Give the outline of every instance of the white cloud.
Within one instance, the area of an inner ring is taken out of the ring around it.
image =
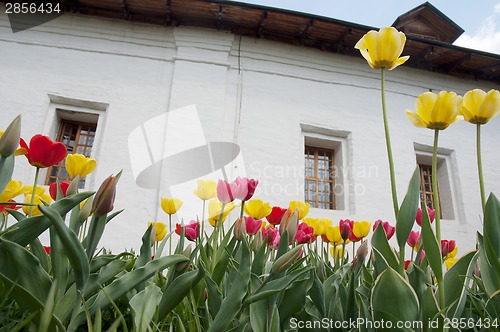
[[[488,52],[500,54],[500,3],[497,3],[494,7],[494,13],[484,20],[475,34],[470,35],[465,33],[456,40],[455,45]]]

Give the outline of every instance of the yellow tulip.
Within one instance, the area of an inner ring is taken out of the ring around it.
[[[460,259],[452,257],[454,258],[449,258],[445,260],[445,262],[447,270],[448,270]]]
[[[85,155],[81,154],[68,154],[66,157],[66,161],[65,166],[67,173],[72,177],[76,177],[77,175],[82,178],[91,173],[95,169],[96,165],[96,160],[90,157],[86,157]]]
[[[398,31],[392,27],[381,28],[379,31],[372,30],[367,33],[356,43],[355,48],[360,50],[361,54],[372,68],[379,69],[385,68],[386,69],[391,70],[402,64],[408,60],[409,56],[400,57],[406,41],[406,37],[404,33]]]
[[[305,222],[308,226],[313,227],[314,231],[314,236],[319,236],[326,235],[327,228],[332,225],[332,220],[327,218],[306,218],[302,221]]]
[[[418,97],[416,103],[416,114],[407,109],[406,113],[409,119],[415,126],[425,128],[443,130],[447,128],[448,126],[461,118],[460,113],[462,101],[462,98],[453,92],[442,91],[437,95],[431,92],[425,92]]]
[[[222,213],[222,221],[223,223],[231,211],[235,208],[235,206],[233,202],[228,203],[224,205],[224,210],[222,211],[222,203],[216,200],[213,200],[209,202],[208,208],[209,216],[208,220],[211,226],[215,227],[217,224],[219,220],[221,213]]]
[[[455,246],[453,250],[454,251],[449,252],[446,256],[446,259],[455,258],[456,255],[458,250],[458,246]]]
[[[198,186],[196,190],[194,190],[194,194],[203,200],[209,200],[216,197],[217,194],[216,189],[216,182],[212,180],[204,180],[200,179],[199,181],[198,179]]]
[[[330,250],[330,254],[332,257],[333,258],[337,257],[338,258],[342,258],[342,253],[343,251],[342,246],[337,246],[339,247],[331,247]],[[347,251],[347,249],[345,249],[344,252],[344,256],[346,255]]]
[[[31,195],[33,192],[33,186],[31,185],[26,185],[21,188],[20,193],[24,194],[25,196],[29,194]],[[38,186],[37,185],[35,195],[38,196],[45,194],[45,188]]]
[[[262,200],[258,199],[251,199],[245,203],[244,210],[246,214],[250,216],[256,220],[261,219],[267,216],[271,213],[272,208],[269,203],[270,202],[263,202]]]
[[[32,212],[31,216],[37,216],[42,214],[42,212],[38,209],[38,205],[44,205],[42,201],[49,203],[53,200],[51,198],[50,196],[46,194],[41,194],[43,195],[35,195],[35,197],[33,203],[37,206],[33,206]],[[23,203],[28,204],[32,203],[31,202],[32,195],[31,194],[27,194],[26,193],[25,198]],[[23,205],[22,210],[23,208],[23,212],[27,215],[29,214],[30,206],[26,205]]]
[[[339,226],[333,226],[331,225],[326,228],[326,234],[325,234],[329,242],[333,244],[335,246],[343,244],[344,242],[341,236],[340,230]],[[346,245],[349,241],[350,240],[346,240]]]
[[[355,236],[360,239],[364,238],[365,237],[369,234],[371,227],[371,223],[368,221],[355,221],[354,223],[353,232],[354,236]]]
[[[183,203],[182,199],[176,198],[169,198],[165,197],[167,198],[162,198],[160,199],[161,203],[161,206],[164,212],[171,215],[171,214],[175,214],[181,207]]]
[[[299,213],[298,219],[301,220],[308,214],[310,206],[310,204],[302,201],[291,201],[289,205],[289,208],[293,211],[298,210],[298,215]]]
[[[155,228],[152,232],[155,232],[155,241],[158,242],[162,240],[163,240],[167,233],[167,231],[166,224],[165,224],[161,222],[148,222],[148,227],[153,224]]]
[[[22,190],[22,182],[19,180],[11,179],[7,185],[2,193],[0,193],[0,202],[6,202],[23,193]]]
[[[469,90],[465,95],[464,94],[461,112],[465,119],[467,121],[474,124],[485,124],[494,117],[500,113],[500,92],[497,90],[491,90],[487,93],[479,89]]]

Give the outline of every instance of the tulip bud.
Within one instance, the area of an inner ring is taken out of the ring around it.
[[[288,233],[289,242],[293,240],[296,234],[298,226],[299,220],[299,212],[296,208],[292,213],[292,210],[289,208],[285,213],[282,218],[280,224],[279,231],[281,235],[286,229]]]
[[[287,269],[289,267],[290,267],[293,262],[301,256],[303,251],[302,247],[303,245],[301,244],[295,247],[294,247],[284,254],[277,259],[276,260],[273,264],[271,269],[271,273],[276,274]]]
[[[0,138],[0,154],[4,157],[8,157],[12,155],[16,150],[19,145],[20,138],[21,120],[21,115],[18,115],[9,125],[6,129],[3,134]]]
[[[359,261],[363,261],[366,257],[368,254],[368,245],[366,240],[362,242],[362,243],[358,248],[356,252],[356,256],[358,260]]]
[[[93,199],[92,195],[91,197],[88,198],[80,209],[78,216],[78,222],[81,223],[85,221],[90,215],[92,211]]]
[[[111,175],[102,183],[95,196],[93,203],[93,207],[94,215],[98,217],[103,216],[112,211],[116,193],[116,176]]]
[[[481,278],[481,274],[479,265],[479,261],[477,260],[476,259],[475,266],[473,271],[473,275],[474,275],[479,278]]]
[[[181,254],[187,258],[190,259],[192,251],[192,247],[190,243],[188,246]],[[191,263],[189,262],[191,261],[185,261],[187,262],[182,262],[177,264],[176,269],[177,271],[181,271],[186,268],[187,264]]]
[[[262,232],[259,228],[259,230],[255,235],[252,241],[251,247],[254,252],[256,252],[260,249],[263,244]]]
[[[243,239],[247,234],[246,232],[246,228],[245,223],[243,218],[238,218],[235,223],[234,230],[233,228],[234,236],[234,237],[239,241]]]
[[[79,184],[80,182],[80,177],[77,175],[76,177],[72,179],[66,192],[66,195],[69,196],[74,194],[77,193]]]

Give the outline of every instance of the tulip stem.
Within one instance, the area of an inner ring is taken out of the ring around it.
[[[481,133],[480,135],[481,128],[481,124],[477,124],[476,138],[477,148],[477,159],[478,171],[480,190],[482,209],[483,213],[484,213],[486,201],[485,191],[482,166],[481,149]]]
[[[438,145],[439,129],[435,129],[434,136],[433,152],[432,161],[432,188],[434,201],[434,205],[436,226],[436,238],[439,245],[439,250],[441,262],[442,264],[442,247],[441,242],[440,215],[441,217],[439,198],[437,178],[437,153]],[[445,304],[444,281],[442,277],[437,279],[438,287],[438,301],[441,309],[444,309]]]
[[[434,136],[433,154],[432,159],[432,188],[434,201],[434,205],[436,225],[436,237],[439,244],[440,244],[441,238],[440,220],[441,215],[440,208],[439,197],[437,177],[437,155],[438,143],[439,129],[435,129]]]
[[[199,238],[201,239],[199,240],[201,244],[203,243],[204,233],[205,214],[206,202],[206,200],[203,200],[202,218],[201,223],[201,232]]]
[[[170,236],[169,241],[169,255],[173,254],[172,253],[172,236]],[[173,215],[169,214],[169,232],[172,232],[172,216]],[[155,223],[155,230],[156,228],[156,221]]]
[[[39,173],[40,168],[38,167],[36,167],[34,182],[32,190],[30,205],[28,217],[30,217],[32,216],[33,208],[35,197],[36,189]]]
[[[385,69],[381,67],[381,97],[382,103],[383,119],[385,136],[389,165],[390,176],[392,196],[393,202],[394,211],[396,219],[399,211],[399,207],[398,203],[395,178],[393,157],[388,124],[386,107],[385,94]]]

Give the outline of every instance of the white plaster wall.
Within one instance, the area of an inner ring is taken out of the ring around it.
[[[381,113],[379,72],[370,69],[361,57],[353,58],[290,45],[232,35],[228,32],[184,27],[170,28],[66,14],[55,20],[33,29],[14,34],[10,31],[6,15],[0,17],[0,92],[1,126],[5,126],[16,114],[23,114],[23,137],[28,138],[38,132],[54,136],[56,125],[49,93],[70,101],[81,100],[107,104],[105,111],[100,111],[96,147],[92,153],[98,161],[98,168],[88,179],[88,189],[96,189],[105,177],[122,169],[115,208],[126,210],[109,224],[101,244],[115,251],[131,248],[138,250],[147,221],[167,221],[158,204],[159,197],[178,193],[186,202],[178,216],[186,222],[201,215],[201,204],[192,193],[196,181],[173,187],[164,184],[158,189],[141,188],[136,183],[130,159],[135,157],[128,145],[129,135],[141,124],[174,110],[191,105],[196,106],[203,133],[206,141],[234,142],[242,150],[236,161],[227,165],[224,170],[230,178],[243,173],[260,181],[257,196],[274,204],[286,205],[290,200],[303,199],[303,137],[301,123],[331,131],[348,132],[345,156],[348,166],[348,203],[342,211],[311,210],[310,215],[332,218],[335,222],[342,218],[394,221]],[[471,88],[498,89],[497,85],[416,70],[402,66],[386,74],[387,102],[395,163],[398,194],[401,202],[416,164],[414,143],[432,146],[433,131],[414,127],[406,118],[405,109],[414,110],[415,97],[426,91],[450,90],[462,94]],[[456,219],[442,221],[444,238],[456,239],[462,253],[474,248],[475,231],[481,228],[479,192],[475,156],[475,127],[462,121],[441,133],[439,146],[454,151],[450,157],[456,196]],[[499,160],[500,122],[496,119],[483,128],[483,162],[487,191],[500,192],[500,175],[496,170]],[[23,158],[18,158],[15,176],[27,184],[33,181],[34,172]],[[161,138],[167,135],[164,129],[147,135]],[[220,170],[207,175],[215,179],[223,175]],[[178,142],[191,142],[187,132]],[[171,142],[162,143],[158,149],[168,149]]]

